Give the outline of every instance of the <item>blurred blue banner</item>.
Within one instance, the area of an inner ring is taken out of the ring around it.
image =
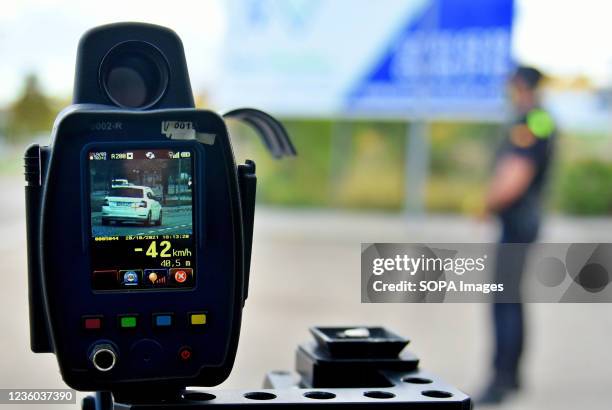
[[[367,0],[233,0],[228,3],[228,32],[225,43],[221,79],[223,85],[212,97],[217,106],[254,105],[280,115],[303,116],[338,116],[414,118],[418,119],[455,118],[494,120],[504,116],[504,82],[512,66],[510,55],[513,8],[513,0],[387,0],[381,3]]]

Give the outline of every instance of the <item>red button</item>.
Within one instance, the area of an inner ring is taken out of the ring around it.
[[[84,321],[84,328],[89,330],[96,329],[100,329],[101,327],[101,319],[99,318],[86,318]]]
[[[185,271],[180,270],[175,273],[175,278],[176,282],[180,283],[184,283],[187,279],[187,275]]]
[[[192,356],[192,352],[191,348],[187,347],[182,347],[179,351],[179,357],[182,361],[186,361],[190,360]]]
[[[192,268],[171,268],[170,271],[170,275],[175,284],[181,285],[185,285],[192,282],[193,270]]]

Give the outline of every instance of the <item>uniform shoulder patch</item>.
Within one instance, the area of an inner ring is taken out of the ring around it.
[[[552,134],[555,129],[554,121],[550,115],[545,111],[541,109],[534,109],[527,114],[526,118],[526,122],[527,126],[532,133],[538,138],[548,138]]]

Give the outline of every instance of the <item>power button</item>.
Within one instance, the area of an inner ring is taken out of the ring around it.
[[[180,360],[184,362],[190,361],[193,355],[193,352],[191,348],[187,346],[186,346],[179,348],[179,352],[178,355]]]

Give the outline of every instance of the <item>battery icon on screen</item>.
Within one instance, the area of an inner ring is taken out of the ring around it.
[[[190,156],[190,152],[188,151],[184,152],[181,152],[181,158],[189,158]]]

